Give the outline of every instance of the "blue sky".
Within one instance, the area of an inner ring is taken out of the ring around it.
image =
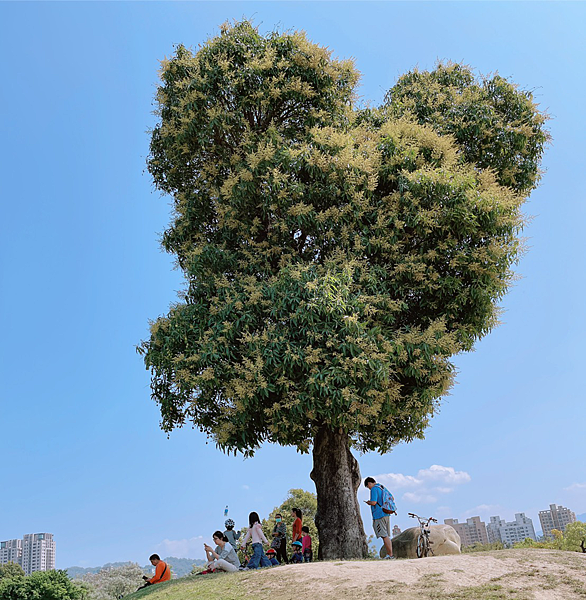
[[[553,142],[544,159],[547,174],[525,208],[534,218],[525,231],[530,249],[517,268],[521,278],[503,302],[503,324],[468,354],[457,358],[458,382],[422,441],[398,447],[391,454],[358,456],[363,476],[371,475],[389,483],[399,506],[398,526],[409,527],[408,511],[444,518],[499,515],[508,520],[517,512],[526,512],[539,530],[538,511],[555,502],[586,513],[586,469],[582,457],[586,414],[583,388],[585,191],[584,175],[585,97],[583,26],[586,18],[585,3],[370,3],[366,2],[280,3],[0,3],[0,54],[3,58],[0,131],[0,195],[3,225],[0,240],[0,312],[2,336],[0,362],[0,434],[2,442],[0,509],[0,541],[47,530],[57,537],[57,567],[100,565],[109,561],[133,560],[145,564],[151,552],[202,559],[203,544],[222,523],[225,504],[239,526],[252,509],[264,516],[294,488],[315,489],[310,479],[311,458],[277,446],[266,446],[249,460],[222,454],[201,434],[188,428],[167,436],[158,429],[159,413],[149,394],[149,377],[134,346],[148,335],[148,321],[167,311],[183,284],[170,256],[161,253],[157,237],[169,221],[169,200],[155,192],[145,167],[159,62],[179,43],[196,47],[228,19],[250,17],[266,32],[276,26],[305,30],[313,41],[329,47],[337,57],[354,57],[363,76],[360,95],[376,104],[402,73],[414,67],[432,68],[438,58],[465,62],[482,73],[498,71],[534,92],[542,107],[551,113]],[[371,533],[370,516],[364,511],[366,533]]]

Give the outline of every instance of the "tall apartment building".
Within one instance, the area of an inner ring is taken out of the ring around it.
[[[39,533],[37,534],[26,534],[21,541],[17,539],[0,542],[0,564],[5,564],[9,562],[13,562],[20,565],[23,569],[25,574],[29,575],[33,572],[51,570],[55,569],[55,542],[51,533]]]
[[[0,564],[14,563],[21,565],[22,561],[22,540],[18,539],[9,540],[0,542]]]
[[[488,537],[485,523],[480,520],[479,516],[467,518],[466,523],[459,523],[457,519],[445,519],[443,523],[453,527],[460,536],[462,546],[468,546],[475,543],[488,544]]]
[[[490,522],[487,526],[488,539],[489,543],[501,542],[507,545],[511,545],[517,542],[521,542],[528,538],[536,540],[534,528],[532,520],[523,513],[517,513],[515,516],[515,521],[509,522],[501,520],[499,516],[490,517]]]
[[[544,537],[552,537],[551,530],[555,529],[563,532],[568,524],[576,521],[576,514],[568,508],[551,504],[549,510],[539,511],[539,517]]]

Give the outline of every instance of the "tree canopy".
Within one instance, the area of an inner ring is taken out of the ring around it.
[[[567,524],[564,533],[564,548],[570,550],[578,552],[586,553],[586,523],[579,521]]]
[[[24,578],[25,576],[24,570],[22,568],[19,564],[11,562],[7,562],[9,563],[0,564],[0,580],[5,579],[15,579]]]
[[[26,577],[23,570],[5,569],[0,571],[0,600],[85,600],[88,595],[88,589],[82,584],[73,582],[64,570],[37,571]]]
[[[88,573],[83,576],[83,581],[89,589],[88,600],[117,600],[135,591],[143,583],[142,578],[144,571],[138,564],[134,563],[103,569],[96,573]]]
[[[431,72],[412,71],[399,79],[379,109],[356,107],[355,98],[359,75],[351,61],[340,61],[298,32],[260,34],[249,21],[227,25],[195,53],[182,46],[163,65],[157,99],[160,119],[153,131],[148,166],[158,189],[173,197],[174,217],[161,242],[175,256],[187,282],[181,300],[151,325],[151,336],[139,347],[152,374],[152,396],[160,405],[164,431],[192,422],[213,438],[221,449],[250,455],[266,440],[308,451],[317,427],[343,430],[358,449],[388,451],[395,443],[421,437],[441,398],[453,384],[453,355],[468,350],[497,324],[498,304],[512,281],[511,267],[519,257],[523,202],[540,178],[539,164],[548,134],[532,95],[499,76],[479,78],[464,64],[440,64]]]

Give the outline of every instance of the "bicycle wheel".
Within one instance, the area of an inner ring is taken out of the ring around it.
[[[418,537],[417,544],[416,552],[417,558],[427,557],[427,545],[426,540],[423,535],[420,534]]]

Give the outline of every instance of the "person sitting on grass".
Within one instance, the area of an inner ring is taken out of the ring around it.
[[[276,557],[276,551],[274,548],[270,548],[267,552],[267,557],[273,566],[277,566],[280,564]]]
[[[296,563],[303,563],[302,542],[296,541],[292,543],[293,554],[289,562]]]
[[[166,581],[171,580],[171,573],[170,568],[167,563],[161,560],[158,554],[152,554],[149,559],[152,565],[155,566],[155,573],[152,578],[148,578],[146,575],[142,577],[145,582],[143,586],[139,587],[137,591],[152,585]]]
[[[309,533],[309,528],[306,526],[302,526],[302,540],[301,538],[302,545],[302,551],[304,562],[311,562],[312,558],[312,542],[311,537]]]
[[[220,571],[231,572],[237,571],[240,566],[240,562],[235,550],[221,531],[216,531],[213,535],[213,540],[217,545],[215,549],[204,543],[204,547],[208,561],[206,567],[208,572]]]

